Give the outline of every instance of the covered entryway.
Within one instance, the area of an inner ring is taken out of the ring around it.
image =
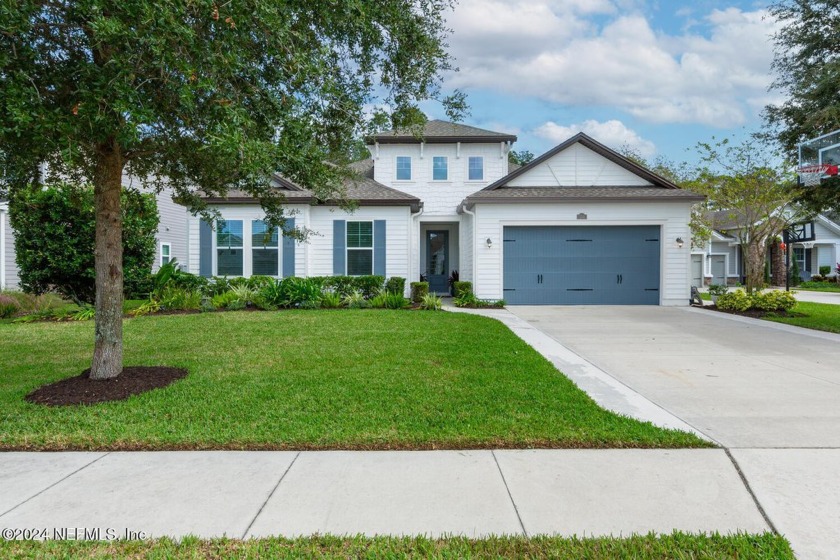
[[[570,304],[658,305],[660,301],[660,226],[505,226],[504,231],[503,285],[504,299],[511,304]]]

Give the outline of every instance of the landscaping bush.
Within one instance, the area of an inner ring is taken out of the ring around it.
[[[212,297],[211,302],[215,309],[228,309],[226,310],[242,309],[245,307],[245,303],[240,300],[235,292],[233,290],[218,294]]]
[[[288,307],[315,308],[319,307],[322,296],[322,289],[320,283],[313,279],[294,277],[287,277],[280,281],[281,296],[280,307]]]
[[[93,302],[95,297],[94,243],[95,220],[92,188],[64,184],[44,188],[20,190],[10,201],[10,217],[15,236],[15,249],[23,291],[39,294],[52,291],[79,302]],[[149,272],[155,257],[156,239],[159,217],[154,196],[125,189],[122,193],[123,232],[122,236],[124,289],[127,294],[136,294],[148,289]]]
[[[385,284],[385,290],[387,293],[398,294],[403,297],[405,290],[405,285],[406,279],[401,277],[390,277]]]
[[[828,265],[824,265],[819,267],[819,274],[824,277],[828,277],[831,273],[831,269],[832,267]]]
[[[369,306],[369,302],[365,299],[363,294],[357,291],[352,293],[348,295],[343,298],[342,302],[344,306],[350,309],[359,309],[364,308]]]
[[[420,304],[420,308],[424,310],[436,311],[442,309],[442,298],[441,298],[434,294],[426,294],[421,300]]]
[[[708,288],[708,293],[712,296],[720,296],[726,294],[728,290],[727,286],[722,284],[711,284]]]
[[[466,293],[472,293],[472,283],[467,281],[454,281],[453,284],[453,297],[458,297]]]
[[[363,293],[366,298],[370,298],[380,293],[383,289],[385,280],[384,276],[376,275],[370,276],[362,276],[354,277],[354,282],[355,288]]]
[[[802,274],[797,260],[793,259],[790,270],[790,286],[798,286],[802,281],[800,274]]]
[[[236,295],[237,299],[241,302],[246,306],[252,303],[258,291],[250,286],[246,284],[233,287],[229,292]]]
[[[410,284],[411,294],[411,298],[412,302],[417,303],[421,303],[424,297],[429,294],[429,282],[413,282]]]
[[[737,290],[725,293],[719,296],[716,303],[717,308],[721,310],[743,312],[748,310],[752,307],[753,303],[752,299],[742,290]]]
[[[283,304],[284,298],[284,290],[279,281],[274,281],[264,285],[253,297],[253,302],[256,307],[263,310],[276,310]]]
[[[358,289],[356,287],[355,278],[350,276],[334,276],[332,277],[327,277],[311,278],[313,281],[320,282],[324,288],[329,288],[340,295],[343,298],[349,296]]]
[[[10,296],[4,294],[0,294],[0,318],[4,319],[9,318],[16,314],[20,310],[20,306],[17,300]]]
[[[797,303],[795,297],[790,292],[780,291],[767,291],[765,292],[757,292],[752,295],[752,308],[764,311],[790,311]]]
[[[332,291],[325,291],[322,295],[320,302],[321,302],[321,307],[331,309],[340,308],[342,304],[342,299],[341,295],[336,292]]]

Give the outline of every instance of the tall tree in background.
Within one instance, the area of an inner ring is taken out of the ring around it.
[[[840,24],[840,3],[836,0],[780,0],[771,5],[769,13],[781,23],[781,29],[774,35],[775,53],[773,68],[777,76],[771,87],[787,97],[783,103],[766,107],[765,117],[773,135],[780,142],[787,158],[793,162],[797,161],[797,145],[803,140],[840,129],[840,42],[837,35]],[[840,179],[834,178],[822,182],[819,186],[804,190],[800,199],[814,211],[830,208],[840,212]]]
[[[798,219],[797,208],[791,205],[797,195],[791,176],[777,165],[778,158],[758,137],[754,136],[749,140],[732,146],[727,139],[714,143],[699,143],[696,148],[701,164],[690,174],[694,177],[683,184],[686,188],[707,196],[706,210],[725,211],[729,220],[739,223],[741,227],[735,232],[744,254],[747,293],[763,288],[765,264],[768,244],[779,235],[788,224]],[[715,226],[708,211],[695,216],[710,232]]]
[[[96,229],[95,240],[96,304],[95,346],[90,377],[97,379],[112,378],[122,371],[122,309],[123,287],[120,198],[123,173],[129,173],[159,191],[168,184],[195,212],[203,209],[194,188],[222,197],[230,188],[242,189],[260,200],[271,223],[284,227],[283,201],[268,187],[271,174],[278,171],[312,189],[321,199],[333,196],[338,191],[340,168],[324,164],[325,158],[343,153],[364,120],[365,104],[377,103],[390,107],[393,126],[411,127],[426,119],[416,105],[425,99],[438,99],[446,105],[449,118],[457,119],[464,107],[462,94],[442,98],[439,87],[441,72],[451,67],[445,48],[444,10],[450,8],[450,0],[390,0],[342,2],[271,0],[0,0],[0,148],[6,189],[25,189],[38,182],[68,181],[94,184]],[[38,177],[45,167],[49,176]]]

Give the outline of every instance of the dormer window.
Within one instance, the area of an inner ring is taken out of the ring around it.
[[[444,156],[434,156],[433,159],[433,181],[444,181],[448,180],[448,158]]]
[[[483,157],[479,156],[470,156],[468,159],[468,181],[484,181],[484,174]]]
[[[396,180],[401,181],[410,181],[412,178],[411,157],[407,156],[396,156]]]

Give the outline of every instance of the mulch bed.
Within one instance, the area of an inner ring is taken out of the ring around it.
[[[24,398],[27,402],[51,406],[60,406],[79,405],[124,400],[131,396],[167,386],[187,375],[187,369],[159,366],[130,366],[124,368],[121,374],[115,378],[106,380],[93,380],[89,378],[90,369],[75,377],[65,379],[39,387]]]
[[[704,306],[703,308],[725,313],[741,316],[760,319],[768,316],[775,317],[803,317],[805,314],[786,311],[765,311],[753,309],[741,312],[728,310],[719,309],[715,304],[711,306]]]

